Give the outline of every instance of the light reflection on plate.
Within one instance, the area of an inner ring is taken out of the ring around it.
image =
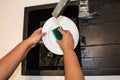
[[[45,45],[45,46],[47,49],[55,54],[59,55],[63,55],[63,53],[61,49],[57,43],[56,40],[53,35],[51,31],[52,30],[55,28],[59,27],[57,26],[62,26],[63,30],[68,30],[72,33],[74,41],[75,45],[74,43],[74,49],[77,45],[79,40],[79,33],[77,28],[74,22],[70,19],[64,16],[59,16],[58,18],[52,17],[47,20],[43,26],[42,32],[46,32],[47,33],[42,39]]]

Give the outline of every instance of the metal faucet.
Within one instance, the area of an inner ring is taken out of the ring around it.
[[[60,0],[60,1],[55,8],[52,13],[52,16],[57,18],[58,16],[62,14],[67,5],[69,4],[70,0]]]
[[[79,9],[79,16],[78,17],[82,19],[89,19],[87,20],[95,18],[96,16],[101,15],[99,13],[95,12],[90,14],[89,11],[88,0],[78,0],[79,4],[80,2]],[[62,14],[68,4],[69,4],[70,0],[60,0],[60,1],[55,8],[52,13],[52,16],[57,18],[58,16]]]

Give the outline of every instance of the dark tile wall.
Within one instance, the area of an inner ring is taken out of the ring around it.
[[[80,33],[82,37],[81,42],[81,53],[82,59],[81,57],[82,67],[84,71],[85,75],[115,75],[120,74],[120,1],[118,0],[89,0],[89,12],[91,13],[96,12],[100,14],[101,15],[93,19],[88,21],[88,25],[80,25]]]

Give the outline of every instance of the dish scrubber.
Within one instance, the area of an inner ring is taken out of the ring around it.
[[[55,39],[58,40],[56,39],[61,40],[62,39],[62,35],[58,30],[58,29],[62,29],[63,30],[61,26],[58,27],[52,30],[52,34],[53,34]]]

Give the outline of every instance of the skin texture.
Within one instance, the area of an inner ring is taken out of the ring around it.
[[[85,80],[82,70],[79,63],[78,59],[74,50],[74,43],[72,35],[70,32],[71,31],[66,30],[62,31],[64,30],[59,29],[60,32],[63,36],[62,40],[57,40],[57,42],[60,46],[63,51],[64,55],[64,60],[65,74],[65,80]]]
[[[0,80],[5,80],[9,79],[9,78],[15,70],[19,64],[23,59],[26,55],[28,51],[32,48],[36,46],[36,44],[40,41],[41,37],[45,35],[47,33],[42,33],[42,28],[38,28],[40,29],[35,30],[31,36],[27,39],[21,42],[11,51],[4,57],[0,60]]]
[[[9,78],[15,70],[19,64],[24,58],[29,50],[34,47],[35,47],[37,43],[41,43],[42,42],[41,39],[44,35],[45,36],[46,33],[44,33],[46,32],[42,33],[42,28],[38,28],[40,29],[35,30],[30,37],[25,40],[21,42],[13,49],[5,56],[1,59],[0,60],[0,80],[5,80],[9,79]],[[66,30],[59,30],[63,36],[62,40],[57,40],[57,42],[60,46],[64,53],[64,58],[65,74],[65,80],[84,80],[84,78],[81,67],[80,66],[76,55],[74,51],[74,42],[72,36],[70,32]]]

